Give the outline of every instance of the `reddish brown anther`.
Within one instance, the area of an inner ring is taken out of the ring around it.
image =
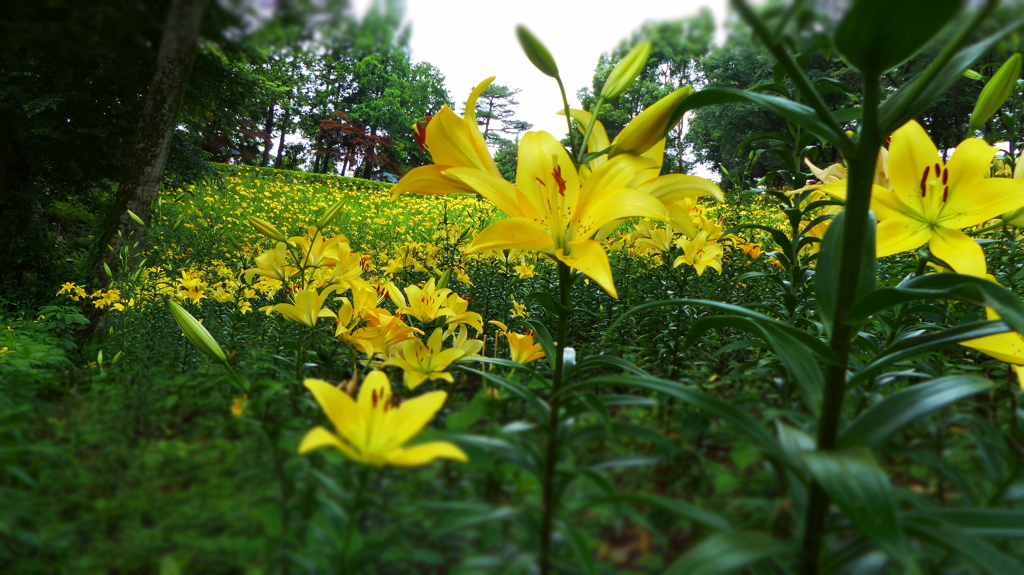
[[[923,199],[926,195],[928,174],[929,175],[930,166],[925,168],[920,185],[921,192],[921,196]]]
[[[556,166],[553,172],[553,176],[558,186],[558,192],[563,196],[566,189],[566,181],[562,178],[561,173],[561,166]]]

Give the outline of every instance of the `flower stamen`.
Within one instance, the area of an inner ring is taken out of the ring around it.
[[[920,185],[921,193],[922,198],[926,197],[928,175],[929,175],[930,166],[925,168]]]

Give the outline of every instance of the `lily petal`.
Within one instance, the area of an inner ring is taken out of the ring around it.
[[[934,255],[948,264],[958,273],[978,277],[986,277],[986,262],[982,248],[974,239],[959,230],[948,228],[936,227],[929,242],[929,248]]]
[[[957,188],[956,193],[951,190],[948,200],[939,215],[938,222],[943,227],[960,229],[980,224],[1002,214],[1024,206],[1024,181],[1005,178],[986,178],[971,184],[966,188]],[[954,174],[950,169],[950,179]]]
[[[326,447],[334,447],[340,450],[348,457],[356,461],[364,461],[364,458],[358,454],[349,446],[335,436],[326,429],[318,426],[308,432],[301,442],[298,453],[303,454]]]
[[[963,141],[955,149],[946,167],[949,173],[947,184],[953,196],[955,190],[960,190],[960,195],[970,189],[970,196],[974,195],[973,186],[979,183],[989,175],[990,168],[997,149],[984,141],[976,138],[971,138]]]
[[[593,240],[585,240],[572,243],[572,255],[566,255],[562,249],[556,250],[555,257],[572,268],[579,271],[593,280],[611,296],[617,299],[617,292],[615,288],[609,260],[601,244]]]
[[[904,216],[899,216],[883,220],[877,225],[876,256],[883,257],[918,248],[927,242],[931,235],[928,225],[916,219]]]
[[[725,197],[720,187],[707,179],[695,176],[680,174],[670,174],[655,178],[644,183],[637,188],[641,191],[647,193],[665,203],[678,199],[689,197],[712,197],[719,202],[725,202]]]
[[[388,463],[395,466],[404,467],[412,467],[424,465],[439,459],[449,459],[464,462],[468,461],[466,454],[459,448],[450,442],[438,441],[418,445],[405,449],[397,450],[388,454]]]
[[[389,446],[384,451],[399,447],[419,433],[443,406],[447,398],[447,393],[443,391],[433,391],[405,401],[400,405],[391,423],[392,427],[389,434]]]
[[[456,178],[447,176],[443,172],[450,166],[436,165],[432,164],[415,168],[411,170],[396,184],[391,188],[391,196],[394,198],[404,193],[415,193],[433,195],[441,195],[457,193],[475,193],[475,189]]]
[[[974,349],[1001,361],[1017,365],[1024,364],[1024,337],[1014,331],[1001,334],[993,335],[962,342],[961,345]],[[987,319],[992,320],[1000,319],[1000,315],[991,308],[986,308]]]
[[[467,187],[470,191],[478,193],[509,216],[516,217],[523,215],[516,200],[516,190],[514,186],[502,178],[473,168],[458,167],[448,169],[443,172],[449,179],[454,180]]]
[[[660,220],[668,219],[668,213],[663,204],[649,194],[626,188],[615,189],[611,188],[597,189],[597,194],[588,201],[573,220],[571,232],[575,235],[570,239],[590,239],[601,227],[610,222],[633,217],[645,217]]]
[[[907,216],[921,218],[921,216],[913,211],[910,207],[906,206],[892,190],[875,184],[872,189],[872,195],[871,208],[879,220],[886,220],[894,217],[903,216]]]
[[[329,383],[318,379],[306,379],[303,384],[313,395],[319,405],[327,415],[332,424],[340,435],[352,444],[361,445],[365,427],[365,418],[355,402],[348,395]]]
[[[554,248],[554,239],[542,225],[532,220],[518,217],[513,217],[493,223],[479,233],[467,249],[465,254],[471,254],[489,250],[518,249],[547,252]]]
[[[934,177],[933,167],[939,160],[938,150],[923,128],[915,121],[909,121],[893,133],[889,151],[889,175],[893,190],[902,202],[917,213],[924,213],[921,195],[921,183],[925,168],[929,169],[929,174]]]

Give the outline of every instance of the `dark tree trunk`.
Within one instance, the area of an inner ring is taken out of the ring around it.
[[[105,229],[99,240],[95,270],[99,273],[104,262],[115,272],[122,241],[119,230],[126,240],[141,241],[147,231],[127,215],[129,209],[147,224],[151,219],[150,206],[157,198],[177,118],[177,112],[183,97],[196,51],[202,8],[201,0],[172,0],[157,57],[156,68],[138,125],[130,158],[110,211]]]
[[[118,255],[123,245],[133,246],[145,239],[146,227],[137,223],[128,215],[127,210],[132,210],[145,224],[151,220],[150,207],[158,196],[179,107],[182,101],[196,51],[203,0],[172,0],[170,6],[158,53],[155,71],[138,124],[130,157],[94,252],[93,274],[102,282],[105,278],[104,263],[116,276],[119,260]],[[89,323],[77,336],[82,340],[88,340],[103,321],[103,309],[94,309],[88,315]]]
[[[267,137],[261,161],[261,167],[267,167],[269,164],[270,151],[272,146],[272,136],[274,124],[275,109],[275,105],[271,105],[268,109],[266,120],[266,128],[265,130]]]
[[[281,169],[284,148],[287,123],[287,119],[283,115],[280,130],[280,134],[276,156],[274,164],[275,169]],[[282,110],[282,114],[284,114],[284,110]]]

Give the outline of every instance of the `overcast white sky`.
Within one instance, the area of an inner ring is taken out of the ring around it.
[[[587,1],[543,0],[515,0],[500,3],[483,0],[407,0],[407,21],[411,24],[410,46],[413,60],[430,62],[444,74],[448,91],[459,113],[471,89],[485,78],[494,75],[497,83],[522,90],[517,98],[520,103],[518,117],[562,138],[566,132],[565,118],[554,114],[561,106],[557,83],[534,68],[521,51],[515,33],[517,24],[524,24],[545,43],[556,60],[572,106],[579,106],[574,96],[577,89],[589,86],[600,55],[610,51],[647,21],[670,20],[695,15],[703,5],[712,9],[720,31],[726,15],[726,0],[689,0],[670,2],[663,0],[591,0]],[[358,15],[364,14],[373,0],[352,0],[352,5]]]

